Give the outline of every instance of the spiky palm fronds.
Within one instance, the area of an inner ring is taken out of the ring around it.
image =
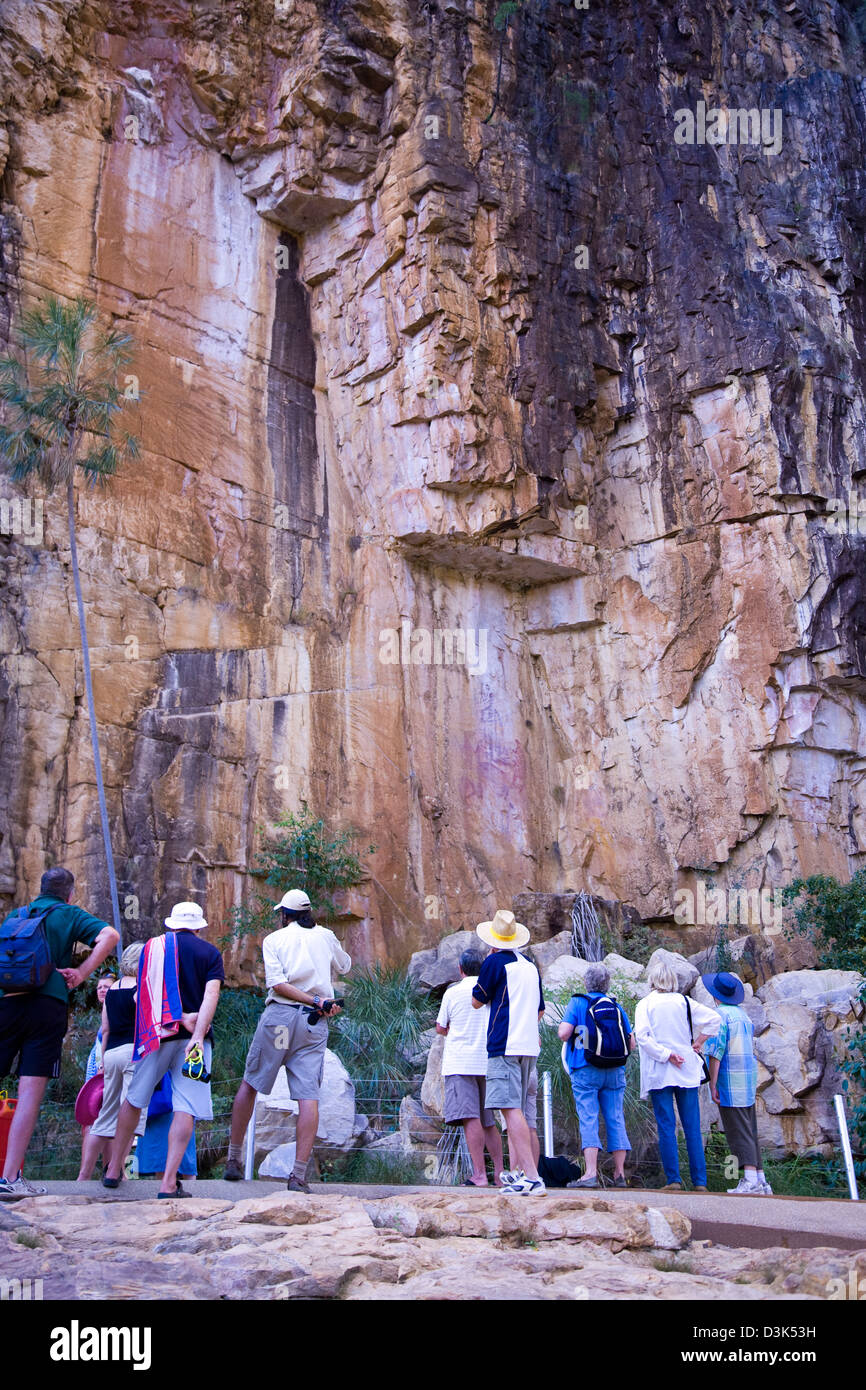
[[[128,401],[117,383],[120,372],[132,361],[132,338],[98,323],[96,304],[82,296],[65,305],[51,296],[46,303],[24,313],[17,332],[23,356],[8,354],[0,358],[0,400],[6,408],[6,419],[0,426],[0,459],[17,482],[36,474],[49,490],[66,485],[79,467],[90,484],[101,484],[116,473],[124,458],[138,458],[138,442],[127,433],[112,437],[117,417]]]

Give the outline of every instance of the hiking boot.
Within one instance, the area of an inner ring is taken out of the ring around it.
[[[237,1159],[229,1158],[226,1164],[224,1174],[224,1180],[234,1182],[244,1180],[244,1168],[241,1162]]]
[[[309,1184],[305,1181],[300,1180],[293,1172],[287,1182],[287,1190],[290,1192],[298,1192],[310,1194],[311,1190]]]
[[[664,1191],[675,1191],[682,1192],[683,1188],[682,1184],[679,1180],[675,1182],[667,1183],[659,1190]]]
[[[45,1195],[47,1190],[45,1187],[33,1185],[23,1178],[21,1171],[19,1171],[17,1178],[13,1180],[0,1179],[0,1200],[11,1201],[21,1200],[28,1197]]]
[[[705,1193],[709,1191],[708,1187],[705,1185],[697,1185],[693,1187],[693,1192],[701,1192]]]

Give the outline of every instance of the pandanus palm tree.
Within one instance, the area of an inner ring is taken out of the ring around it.
[[[125,459],[138,457],[138,440],[116,430],[118,415],[128,401],[117,380],[131,359],[132,340],[114,329],[100,326],[95,304],[80,296],[67,305],[52,297],[42,305],[23,314],[17,331],[22,353],[0,356],[0,401],[5,407],[0,425],[0,465],[18,482],[37,476],[49,492],[65,487],[71,559],[83,659],[83,668],[99,806],[106,858],[114,927],[122,936],[116,879],[110,836],[92,686],[89,648],[78,560],[75,513],[75,471],[80,468],[89,486],[105,486]]]

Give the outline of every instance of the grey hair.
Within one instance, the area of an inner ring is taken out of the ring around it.
[[[135,942],[128,945],[122,953],[119,964],[121,976],[131,977],[137,975],[139,960],[144,948],[144,942]]]
[[[459,959],[459,965],[461,970],[465,976],[478,976],[483,962],[483,955],[479,952],[471,949],[463,952]]]
[[[647,980],[651,988],[659,992],[678,992],[678,978],[675,970],[671,964],[664,960],[658,960],[650,968],[647,975]]]
[[[610,981],[609,971],[601,964],[592,964],[584,974],[584,984],[588,992],[595,992],[604,993],[608,988]]]

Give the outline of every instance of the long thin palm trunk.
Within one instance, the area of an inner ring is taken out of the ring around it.
[[[68,522],[73,575],[77,603],[87,701],[103,838],[106,856],[114,927],[119,934],[118,953],[122,951],[122,934],[117,886],[110,835],[93,695],[85,613],[79,573],[75,524],[75,508],[74,485],[71,477],[67,485]]]

